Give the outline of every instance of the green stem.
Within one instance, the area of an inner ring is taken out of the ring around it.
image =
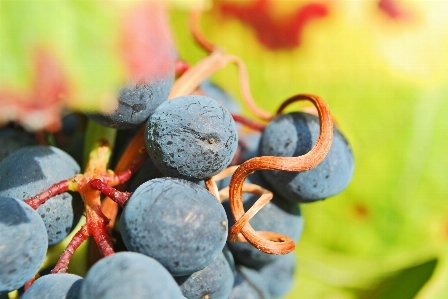
[[[85,168],[90,156],[90,154],[92,151],[97,149],[99,140],[105,140],[108,142],[111,152],[114,147],[116,134],[117,130],[112,128],[105,127],[96,123],[89,119],[87,126],[86,132],[84,149],[83,156],[83,170]]]

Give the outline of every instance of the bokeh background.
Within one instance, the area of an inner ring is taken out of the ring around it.
[[[253,96],[261,107],[272,112],[287,98],[298,93],[312,93],[321,96],[328,104],[341,129],[349,140],[354,150],[356,165],[353,181],[343,193],[323,201],[302,206],[305,222],[304,233],[296,248],[299,264],[296,273],[296,283],[286,299],[297,299],[448,298],[448,162],[446,146],[448,129],[448,2],[441,0],[311,0],[244,0],[194,1],[166,0],[169,10],[169,21],[178,55],[193,65],[207,55],[193,40],[187,25],[191,5],[202,4],[205,9],[201,22],[202,31],[210,41],[244,60],[248,68]],[[122,13],[139,1],[16,1],[0,0],[0,86],[17,91],[28,90],[33,81],[33,72],[30,66],[30,49],[37,45],[52,49],[77,91],[65,104],[74,109],[97,108],[104,104],[111,86],[116,86],[124,75],[115,41],[120,39],[117,27]],[[240,98],[236,67],[229,66],[211,77],[236,98]],[[0,91],[0,105],[10,105]],[[247,116],[255,118],[248,108],[244,108]]]

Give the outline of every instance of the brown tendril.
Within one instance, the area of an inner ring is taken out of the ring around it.
[[[196,8],[191,11],[189,21],[189,28],[192,35],[194,39],[207,53],[212,53],[216,48],[217,50],[217,46],[210,42],[205,36],[200,29],[200,22],[202,11],[202,9],[198,8]]]
[[[207,190],[219,201],[220,201],[220,197],[218,189],[216,182],[213,178],[209,178],[209,179],[204,180]]]
[[[192,94],[204,79],[207,78],[224,67],[231,63],[235,63],[239,72],[239,80],[242,98],[251,111],[259,118],[263,120],[268,121],[272,119],[273,115],[258,106],[253,99],[249,84],[247,68],[242,60],[236,56],[227,54],[219,49],[215,49],[210,55],[200,61],[189,69],[177,80],[172,89],[169,98],[172,98],[183,95]]]
[[[317,141],[313,148],[306,154],[296,157],[284,157],[266,156],[256,157],[246,161],[237,168],[232,177],[229,188],[230,205],[232,213],[236,222],[234,226],[230,229],[228,239],[231,243],[241,240],[240,232],[246,240],[261,251],[273,254],[285,254],[291,252],[295,246],[291,239],[277,233],[271,232],[256,232],[251,226],[249,222],[250,218],[263,206],[269,201],[263,196],[245,213],[242,201],[242,194],[243,184],[246,177],[257,170],[276,170],[300,172],[308,170],[314,167],[324,159],[328,152],[332,143],[333,129],[333,125],[329,109],[327,105],[321,98],[314,95],[306,94],[299,94],[287,100],[279,109],[280,113],[287,105],[300,100],[309,100],[315,105],[318,111],[320,122],[320,133]]]

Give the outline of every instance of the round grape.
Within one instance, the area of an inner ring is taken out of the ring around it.
[[[120,299],[124,298],[143,299],[182,299],[184,298],[179,287],[173,278],[162,265],[152,258],[135,252],[120,252],[104,258],[91,267],[87,273],[82,284],[79,299]]]
[[[160,178],[148,181],[137,188],[130,198],[123,211],[120,223],[123,240],[128,250],[143,253],[156,259],[174,276],[187,275],[204,268],[212,262],[221,252],[225,244],[227,236],[227,221],[225,212],[222,206],[212,194],[204,188],[189,181],[173,178]]]
[[[206,179],[218,173],[228,166],[237,148],[237,132],[235,124],[229,112],[221,105],[213,99],[202,96],[183,96],[165,102],[157,108],[148,120],[146,128],[146,145],[149,155],[156,166],[167,176],[176,177],[191,180],[201,180]]]
[[[310,170],[302,172],[270,171],[263,171],[262,173],[266,180],[272,187],[276,191],[285,199],[294,202],[310,202],[323,199],[337,194],[346,188],[352,178],[354,170],[354,159],[352,150],[347,140],[335,126],[333,141],[329,152],[323,161],[314,168]],[[259,151],[260,155],[265,156],[275,156],[290,157],[302,155],[308,152],[314,145],[319,135],[319,121],[317,117],[310,114],[299,112],[284,114],[277,117],[271,121],[264,131],[261,139]]]
[[[45,258],[48,244],[47,232],[40,216],[31,207],[19,200],[10,197],[0,196],[0,293],[12,291],[22,286],[36,274]]]

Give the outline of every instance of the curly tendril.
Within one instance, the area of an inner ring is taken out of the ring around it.
[[[285,254],[291,252],[295,247],[294,241],[290,238],[284,235],[273,232],[256,232],[248,221],[265,205],[272,199],[264,193],[246,213],[244,209],[242,200],[243,184],[247,176],[258,170],[273,170],[292,171],[297,172],[309,170],[319,164],[325,157],[329,151],[332,142],[333,130],[333,124],[329,109],[326,103],[318,96],[307,94],[299,94],[285,101],[278,110],[280,114],[285,107],[294,102],[302,100],[309,100],[314,104],[318,112],[320,123],[320,133],[317,141],[313,148],[306,154],[296,157],[285,157],[267,156],[255,157],[241,164],[236,170],[232,176],[229,187],[230,205],[233,216],[236,222],[229,231],[228,241],[235,242],[245,240],[263,252],[274,254]]]

